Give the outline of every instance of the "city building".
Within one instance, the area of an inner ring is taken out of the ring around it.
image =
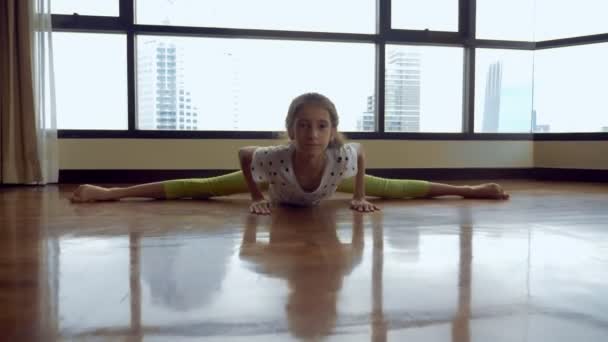
[[[531,131],[534,133],[546,133],[550,132],[550,125],[548,124],[538,124],[537,121],[537,114],[536,110],[532,110],[531,121]]]
[[[390,132],[420,132],[420,103],[421,99],[420,90],[421,73],[420,64],[420,53],[413,51],[394,51],[389,54],[386,67],[385,100],[385,131]]]
[[[137,80],[138,100],[138,128],[144,130],[198,130],[198,108],[193,105],[191,93],[185,88],[184,77],[183,55],[175,44],[152,40],[138,46]]]
[[[420,132],[420,103],[421,99],[420,90],[421,75],[420,60],[420,53],[415,51],[392,51],[388,57],[386,68],[385,95],[385,132]],[[375,122],[375,96],[369,96],[367,100],[367,106],[366,110],[358,121],[358,129],[365,131],[374,131],[376,127]]]
[[[486,77],[486,81],[483,116],[482,127],[482,132],[487,133],[494,133],[499,131],[500,108],[502,72],[502,67],[500,62],[495,62],[490,65]]]
[[[374,96],[368,96],[367,98],[366,111],[362,114],[361,118],[357,122],[357,131],[375,131],[376,126],[375,113],[375,100]]]

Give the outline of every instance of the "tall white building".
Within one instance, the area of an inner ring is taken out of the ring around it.
[[[138,128],[145,130],[198,130],[198,109],[193,105],[191,93],[186,88],[184,82],[184,58],[179,48],[174,43],[166,43],[161,41],[151,40],[138,46],[138,61],[137,65],[138,85],[138,92],[137,96],[138,102]]]
[[[421,97],[420,86],[421,78],[420,53],[413,51],[393,51],[388,58],[385,72],[386,76],[385,85],[385,132],[420,132],[420,107]],[[367,102],[367,108],[358,121],[357,126],[358,130],[369,131],[375,131],[375,96],[369,96]]]
[[[550,125],[548,124],[538,124],[537,121],[537,114],[536,110],[532,110],[531,121],[531,132],[542,133],[546,133],[550,132]]]
[[[420,53],[413,51],[409,52],[399,51],[394,51],[389,55],[386,67],[385,100],[385,132],[420,132],[420,108],[421,94],[420,85],[421,80]]]
[[[375,131],[376,126],[375,123],[375,101],[374,96],[368,96],[367,98],[366,111],[362,115],[357,121],[357,130],[362,131]]]
[[[500,105],[502,81],[502,67],[500,62],[496,62],[490,65],[486,77],[486,81],[484,105],[482,128],[482,132],[489,133],[499,132],[500,109]]]

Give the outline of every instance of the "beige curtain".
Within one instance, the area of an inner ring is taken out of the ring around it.
[[[52,96],[53,89],[52,54],[49,0],[0,0],[0,183],[11,184],[43,184],[57,181],[57,138],[54,100]]]

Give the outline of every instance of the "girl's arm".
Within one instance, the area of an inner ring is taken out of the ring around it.
[[[254,180],[252,175],[251,168],[253,158],[253,154],[257,148],[257,146],[248,146],[239,149],[239,158],[241,169],[242,171],[253,202],[249,208],[252,213],[265,215],[270,213],[270,203],[265,198],[261,191]]]
[[[365,173],[366,169],[365,164],[365,154],[362,146],[359,144],[357,159],[357,166],[358,170],[355,179],[355,183],[353,195],[353,198],[351,202],[351,208],[358,211],[371,212],[379,209],[379,208],[365,199]]]
[[[355,179],[355,185],[353,195],[353,200],[365,200],[365,184],[364,180],[365,174],[365,154],[361,145],[359,145],[358,153],[357,158],[357,166],[358,170]]]

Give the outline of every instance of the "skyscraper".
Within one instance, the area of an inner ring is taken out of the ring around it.
[[[416,51],[403,51],[397,50],[390,52],[386,66],[385,97],[385,132],[420,132],[420,84],[421,80],[420,53]],[[367,100],[367,106],[366,110],[358,121],[357,126],[359,130],[368,131],[375,131],[375,96],[369,96]]]
[[[375,101],[374,96],[368,96],[367,99],[366,110],[358,120],[357,123],[357,130],[362,131],[374,131],[376,126],[375,125]]]
[[[386,67],[385,102],[385,131],[390,132],[420,132],[420,81],[421,77],[420,66],[420,53],[416,51],[401,51],[395,50],[390,53]]]
[[[191,93],[185,88],[183,56],[176,44],[153,40],[149,40],[138,46],[138,97],[138,129],[180,130],[196,130],[198,126],[198,110],[192,103]]]
[[[543,133],[547,133],[550,132],[550,125],[546,124],[541,124],[540,126],[537,122],[537,114],[536,109],[532,110],[531,121],[531,132]]]
[[[226,85],[230,90],[230,98],[225,100],[229,104],[231,119],[231,125],[230,129],[237,130],[241,127],[240,110],[241,103],[240,102],[241,91],[240,78],[241,62],[239,56],[231,52],[225,52],[224,55],[226,58],[222,63],[226,69],[222,71],[223,77],[229,78],[229,84]],[[221,67],[217,66],[222,70]]]
[[[499,122],[500,104],[501,92],[502,70],[501,62],[495,62],[489,66],[486,78],[485,96],[483,117],[482,132],[491,133],[499,131]]]

